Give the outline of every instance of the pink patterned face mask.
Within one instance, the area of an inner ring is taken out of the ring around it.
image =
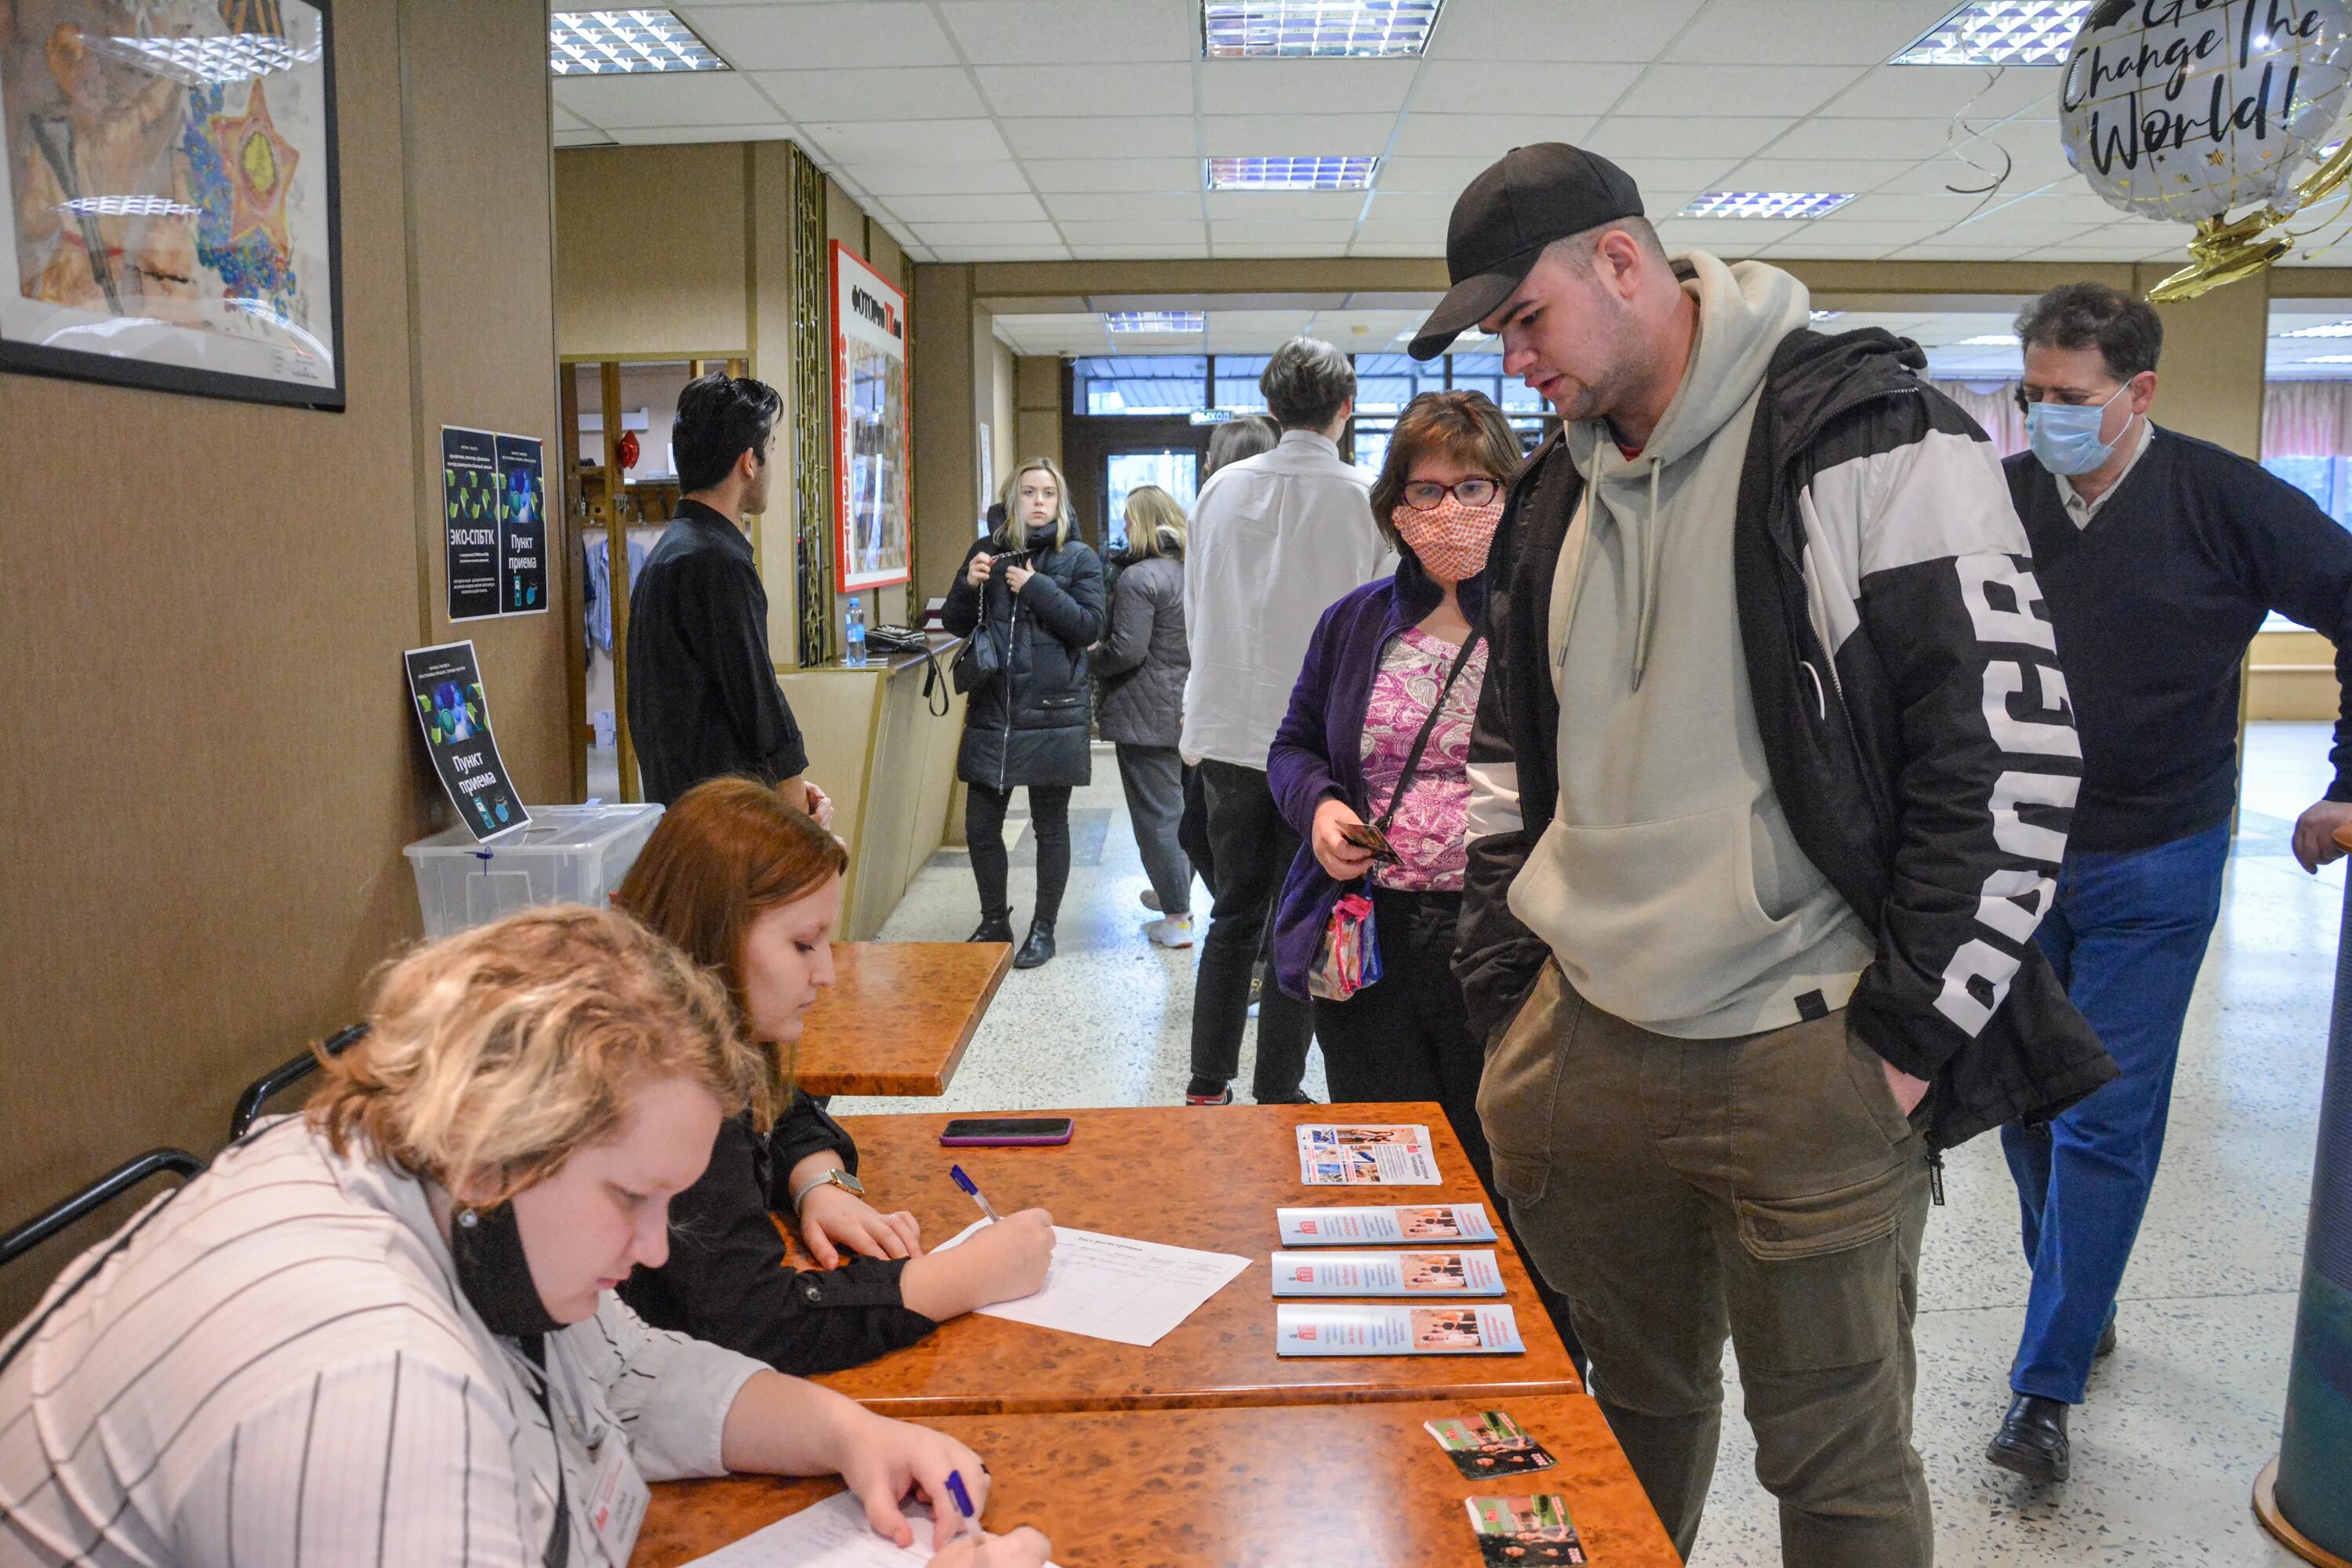
[[[1391,512],[1392,524],[1432,577],[1441,583],[1458,584],[1483,572],[1504,505],[1500,497],[1483,506],[1468,507],[1449,494],[1435,509],[1423,510],[1402,504]]]

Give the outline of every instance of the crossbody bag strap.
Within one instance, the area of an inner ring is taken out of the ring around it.
[[[1383,835],[1410,788],[1425,749],[1452,690],[1479,642],[1482,636],[1475,627],[1454,660],[1438,694],[1412,746],[1388,805],[1373,825]]]

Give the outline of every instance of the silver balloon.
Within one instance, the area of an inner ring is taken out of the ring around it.
[[[2108,203],[2139,216],[2195,222],[2265,202],[2293,210],[2294,173],[2331,136],[2352,79],[2352,21],[2346,0],[2099,0],[2085,20],[2065,63],[2060,96],[2061,136],[2069,162]]]

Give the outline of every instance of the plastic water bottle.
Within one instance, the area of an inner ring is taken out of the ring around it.
[[[845,612],[844,664],[850,668],[864,668],[866,664],[866,626],[862,599],[854,596],[849,599]]]

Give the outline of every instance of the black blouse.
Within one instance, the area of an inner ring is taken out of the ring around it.
[[[763,1141],[753,1132],[747,1113],[723,1122],[705,1174],[670,1204],[670,1258],[660,1269],[638,1269],[620,1286],[619,1296],[646,1321],[751,1355],[789,1374],[810,1375],[856,1366],[923,1338],[937,1323],[904,1306],[900,1279],[906,1261],[854,1258],[833,1270],[797,1270],[785,1266],[785,1247],[770,1212],[790,1213],[790,1194],[783,1189],[795,1164],[814,1152],[833,1149],[854,1174],[858,1154],[847,1133],[814,1101],[795,1092],[792,1105]]]

